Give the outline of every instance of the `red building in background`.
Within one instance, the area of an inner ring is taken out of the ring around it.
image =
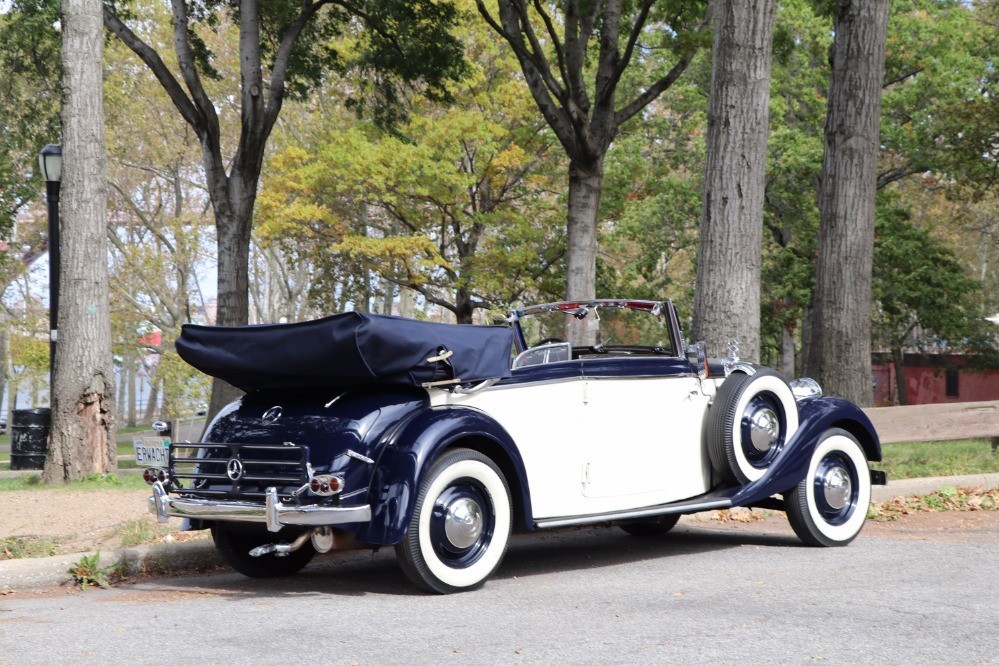
[[[992,368],[982,371],[973,371],[966,368],[967,362],[962,354],[927,354],[905,353],[903,363],[904,375],[908,396],[908,405],[953,402],[970,402],[999,400],[999,368]],[[886,406],[898,403],[895,365],[888,354],[874,354],[872,368],[874,388],[874,406]]]

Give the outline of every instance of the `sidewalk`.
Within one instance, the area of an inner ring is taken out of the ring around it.
[[[101,566],[109,566],[123,561],[128,572],[173,573],[209,569],[222,564],[210,538],[191,542],[158,544],[110,551],[101,555]],[[26,589],[64,585],[72,581],[67,569],[87,553],[76,553],[44,558],[6,560],[0,561],[0,594],[7,590]],[[930,493],[945,487],[970,487],[993,488],[999,487],[999,473],[974,475],[909,479],[890,481],[888,486],[875,486],[872,491],[872,501],[879,502],[900,496],[919,495]]]

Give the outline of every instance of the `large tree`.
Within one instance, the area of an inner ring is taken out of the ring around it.
[[[759,362],[760,350],[760,286],[765,174],[772,43],[776,4],[775,0],[734,0],[714,6],[714,39],[708,118],[707,145],[693,322],[693,334],[717,353],[731,340],[736,340],[743,357]]]
[[[62,127],[62,238],[60,303],[62,307],[53,374],[51,439],[42,477],[49,483],[78,479],[90,473],[103,473],[117,469],[115,427],[114,374],[112,366],[106,243],[106,204],[107,194],[102,77],[103,30],[101,18],[101,0],[63,0],[61,20],[63,84]]]
[[[807,351],[806,370],[831,393],[842,396],[862,406],[871,406],[873,399],[871,380],[871,280],[873,260],[881,98],[889,7],[889,0],[837,0],[833,45],[830,51],[831,73],[825,129],[825,152],[819,192],[820,221],[817,270],[811,322],[811,345]]]
[[[160,53],[139,35],[146,26],[137,20],[129,27],[127,10],[111,2],[104,7],[104,24],[144,62],[164,88],[184,121],[193,128],[201,144],[204,174],[215,217],[218,249],[218,325],[245,325],[248,321],[248,265],[253,211],[266,144],[288,94],[304,94],[331,71],[357,74],[357,105],[370,107],[378,118],[390,122],[401,93],[398,83],[423,82],[431,96],[446,97],[446,83],[461,72],[460,46],[449,32],[456,17],[452,5],[425,0],[304,0],[293,3],[282,0],[208,0],[202,3],[171,0],[173,47],[179,73],[168,67]],[[238,26],[240,131],[233,153],[229,155],[217,107],[207,92],[205,80],[219,78],[203,33],[229,21]],[[239,392],[216,379],[209,411],[213,414]],[[353,34],[347,45],[337,48],[345,33]]]
[[[570,0],[561,4],[562,11],[548,3],[519,0],[497,0],[497,19],[482,0],[475,0],[481,15],[509,44],[517,58],[535,102],[569,158],[567,233],[566,295],[569,300],[595,297],[598,219],[606,153],[625,122],[636,116],[673,84],[689,64],[700,44],[698,36],[704,25],[705,2],[690,0],[625,2],[621,0]],[[575,343],[593,343],[593,332],[583,327],[594,323],[587,319],[568,331]],[[670,54],[666,67],[661,69],[652,57],[664,51]],[[635,81],[636,71],[651,72],[643,82]]]

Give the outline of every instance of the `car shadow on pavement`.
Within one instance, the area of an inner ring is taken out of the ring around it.
[[[750,545],[780,548],[802,546],[800,542],[791,534],[727,530],[681,525],[665,535],[657,537],[633,537],[614,527],[567,528],[513,536],[504,560],[492,579],[500,580],[552,574],[560,572],[617,566],[646,560],[685,556]],[[406,596],[422,594],[404,575],[398,565],[392,547],[384,547],[377,551],[363,550],[344,551],[318,557],[296,576],[271,579],[250,579],[229,570],[206,576],[160,579],[138,583],[136,587],[181,593],[197,591],[237,601],[262,597],[314,595],[358,596],[369,594],[401,595]]]

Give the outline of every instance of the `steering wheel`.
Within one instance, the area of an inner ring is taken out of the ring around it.
[[[547,337],[538,341],[533,347],[541,346],[547,344],[558,343],[562,343],[566,341],[562,338],[556,337]]]

